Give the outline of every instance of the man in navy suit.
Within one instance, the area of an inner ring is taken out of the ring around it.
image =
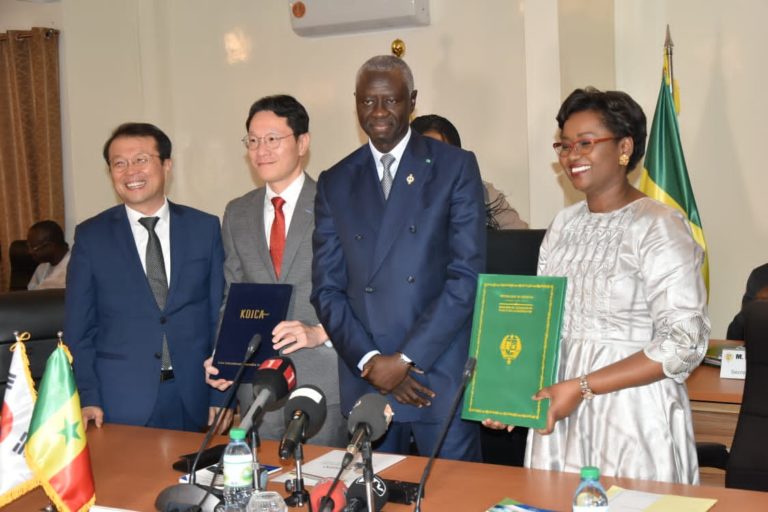
[[[206,386],[202,364],[212,349],[224,287],[222,242],[218,217],[167,201],[164,185],[172,167],[170,139],[158,127],[143,123],[127,123],[118,127],[106,143],[103,151],[115,191],[124,203],[107,210],[77,226],[67,275],[65,337],[73,355],[73,366],[80,397],[84,422],[93,421],[97,427],[106,422],[195,431],[205,428],[210,405],[220,405],[222,393]]]
[[[360,395],[377,391],[387,395],[396,415],[378,450],[407,454],[412,435],[421,455],[429,455],[460,383],[467,355],[477,277],[485,262],[485,219],[482,183],[474,154],[413,133],[408,125],[416,100],[411,71],[402,59],[380,55],[367,61],[358,71],[355,96],[359,123],[370,141],[320,175],[316,190],[312,301],[344,364],[339,364],[342,410],[348,412]],[[447,459],[480,460],[479,424],[464,421],[455,415],[439,456]]]

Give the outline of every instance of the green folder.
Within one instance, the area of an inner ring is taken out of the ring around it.
[[[554,383],[557,375],[561,325],[566,286],[566,277],[479,274],[469,355],[477,359],[476,370],[466,389],[462,417],[471,420],[493,419],[511,425],[544,428],[550,400],[535,401],[531,397],[539,390]]]

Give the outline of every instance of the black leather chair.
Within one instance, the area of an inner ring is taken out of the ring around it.
[[[487,250],[486,273],[494,274],[533,275],[537,274],[537,265],[540,245],[546,230],[541,229],[519,230],[488,230],[487,235]],[[484,463],[499,464],[514,466],[523,466],[528,430],[523,427],[517,427],[511,432],[493,430],[483,427],[481,433],[482,455]]]
[[[9,291],[27,290],[27,286],[38,264],[32,258],[28,249],[26,240],[16,240],[10,243],[9,250],[10,276],[9,287]]]
[[[21,291],[0,294],[0,402],[4,394],[12,354],[8,348],[15,342],[14,331],[29,332],[32,338],[25,345],[32,375],[36,382],[42,377],[47,359],[58,343],[57,332],[63,329],[64,319],[64,289],[51,289],[49,290]]]
[[[753,301],[742,308],[744,319],[744,338],[746,349],[747,371],[741,408],[727,466],[725,483],[726,487],[763,491],[768,491],[768,444],[763,436],[768,432],[768,301]]]

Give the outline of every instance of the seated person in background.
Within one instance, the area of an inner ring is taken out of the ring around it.
[[[746,286],[746,290],[742,299],[742,308],[749,303],[755,300],[768,300],[768,263],[756,268],[750,274]],[[726,338],[732,340],[744,340],[744,321],[741,310],[734,318],[728,327]]]
[[[494,229],[528,229],[528,224],[521,219],[517,211],[509,205],[504,194],[489,182],[483,180],[487,217],[487,227]],[[438,115],[431,114],[417,117],[411,123],[412,128],[423,135],[457,147],[461,147],[461,142],[459,134],[455,126],[447,119]]]
[[[30,227],[27,236],[27,245],[31,256],[38,265],[27,287],[29,290],[65,288],[67,266],[69,261],[69,247],[64,238],[63,229],[53,220],[44,220]]]

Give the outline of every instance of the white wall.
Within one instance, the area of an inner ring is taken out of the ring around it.
[[[284,92],[295,95],[309,109],[313,139],[308,171],[315,176],[362,143],[354,112],[353,92],[355,71],[369,56],[389,52],[390,42],[398,36],[408,45],[405,57],[414,71],[418,91],[417,114],[438,112],[453,120],[460,129],[465,147],[476,150],[484,176],[505,191],[525,219],[529,213],[526,138],[507,134],[526,134],[524,64],[523,17],[516,3],[500,0],[490,2],[488,9],[475,9],[473,4],[456,0],[431,2],[432,24],[428,27],[319,38],[301,38],[290,29],[288,3],[269,0],[235,0],[212,2],[205,0],[140,0],[136,1],[66,0],[62,3],[66,39],[62,46],[69,65],[67,81],[72,151],[74,217],[77,222],[115,203],[99,151],[110,130],[122,121],[143,119],[156,123],[169,133],[174,143],[175,176],[169,193],[173,199],[221,215],[227,201],[254,187],[240,141],[249,104],[263,95]],[[224,42],[233,40],[243,48],[242,60],[231,60]]]
[[[727,325],[738,309],[749,270],[768,261],[768,205],[765,194],[768,189],[768,174],[765,170],[764,122],[768,115],[768,103],[764,89],[768,76],[764,63],[768,37],[764,22],[768,17],[768,3],[758,0],[733,0],[726,2],[711,0],[624,0],[615,2],[616,20],[616,53],[617,87],[628,92],[641,103],[651,122],[660,85],[665,28],[669,23],[674,44],[674,73],[680,85],[681,109],[679,119],[683,149],[710,253],[711,300],[710,309],[714,338],[724,337]]]
[[[768,174],[763,170],[761,130],[768,106],[760,88],[768,81],[762,59],[768,35],[761,23],[768,14],[768,3],[758,0],[535,0],[468,2],[461,0],[431,0],[432,23],[429,27],[310,39],[297,36],[290,29],[287,2],[272,0],[65,0],[49,5],[0,0],[0,29],[52,26],[61,30],[65,184],[68,228],[116,202],[100,154],[110,130],[123,121],[144,119],[161,125],[174,139],[175,176],[170,191],[171,198],[221,215],[228,200],[254,187],[240,141],[249,104],[262,95],[283,92],[294,94],[309,108],[313,138],[309,172],[316,175],[362,142],[355,118],[352,94],[355,70],[370,55],[389,52],[390,42],[398,36],[407,43],[406,59],[414,70],[418,91],[417,113],[442,113],[457,123],[466,147],[476,151],[485,177],[499,186],[533,227],[545,227],[558,208],[579,198],[557,172],[550,146],[556,131],[554,117],[560,100],[574,87],[589,84],[626,90],[641,103],[651,121],[659,88],[664,30],[669,22],[675,44],[675,67],[682,94],[681,131],[688,166],[711,253],[711,313],[714,337],[720,337],[738,306],[748,270],[768,260],[768,207],[761,196],[768,187]],[[226,37],[241,42],[248,51],[243,62],[227,62]]]

